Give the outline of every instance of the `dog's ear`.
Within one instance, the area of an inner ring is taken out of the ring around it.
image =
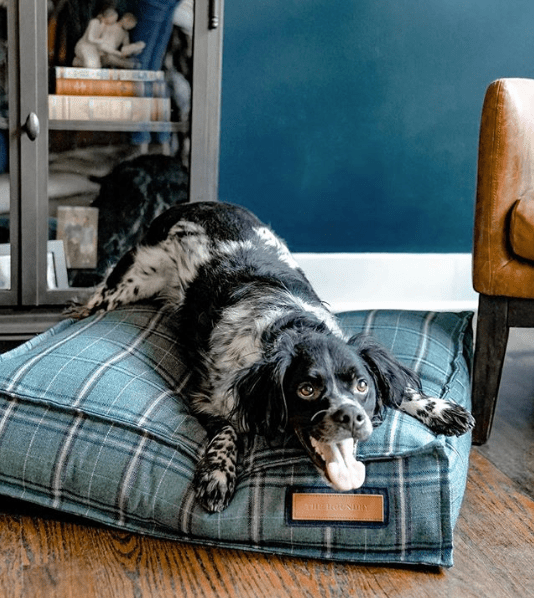
[[[379,395],[378,399],[377,412],[381,411],[382,404],[393,407],[399,407],[407,388],[420,390],[420,380],[416,374],[397,360],[389,351],[368,334],[360,333],[349,339],[348,343],[365,362],[376,381]]]
[[[278,359],[275,358],[261,361],[246,370],[238,379],[234,387],[234,394],[236,401],[235,413],[241,425],[252,433],[257,433],[269,438],[274,436],[278,432],[283,430],[287,424],[288,412],[284,394],[283,385],[284,376],[290,361],[289,359]]]
[[[284,379],[295,355],[297,335],[293,331],[289,330],[267,340],[267,344],[270,348],[259,362],[248,368],[238,378],[234,386],[234,395],[236,399],[236,405],[234,413],[243,427],[253,433],[258,433],[268,438],[272,437],[277,433],[284,430],[288,422],[288,409],[284,392]]]

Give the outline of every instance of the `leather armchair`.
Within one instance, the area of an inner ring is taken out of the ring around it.
[[[477,445],[486,442],[491,430],[510,327],[534,327],[534,79],[501,79],[491,84],[487,90],[483,106],[480,129],[473,254],[473,287],[480,294],[472,385],[473,413],[477,421],[472,440]]]

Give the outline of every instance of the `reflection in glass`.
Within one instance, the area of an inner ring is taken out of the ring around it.
[[[47,262],[47,284],[50,289],[63,289],[68,287],[67,271],[63,247],[63,243],[59,241],[48,241]],[[11,256],[9,244],[0,244],[0,289],[9,289],[11,286]]]
[[[11,269],[10,246],[8,243],[2,243],[0,246],[0,290],[6,290],[11,288]]]
[[[11,288],[10,263],[10,231],[9,227],[10,217],[10,191],[8,167],[8,95],[7,32],[7,13],[6,6],[0,6],[0,13],[0,290],[5,290]]]
[[[188,197],[193,26],[193,0],[117,0],[111,10],[99,12],[96,0],[54,0],[48,19],[49,73],[49,238],[62,244],[70,287],[91,286],[98,283],[108,268],[130,247],[135,244],[153,218],[177,201],[186,201]]]

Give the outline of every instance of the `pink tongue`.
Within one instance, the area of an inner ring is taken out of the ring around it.
[[[329,480],[335,489],[341,491],[346,491],[356,489],[361,487],[365,480],[365,467],[363,463],[356,460],[354,456],[354,440],[351,437],[336,444],[327,444],[319,443],[322,456],[326,463],[326,468]]]

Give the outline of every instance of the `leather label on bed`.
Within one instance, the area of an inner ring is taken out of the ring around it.
[[[294,492],[292,496],[292,510],[291,517],[293,521],[324,522],[362,522],[385,523],[384,495],[380,494],[349,494],[327,493],[314,493],[308,492],[302,493]]]

